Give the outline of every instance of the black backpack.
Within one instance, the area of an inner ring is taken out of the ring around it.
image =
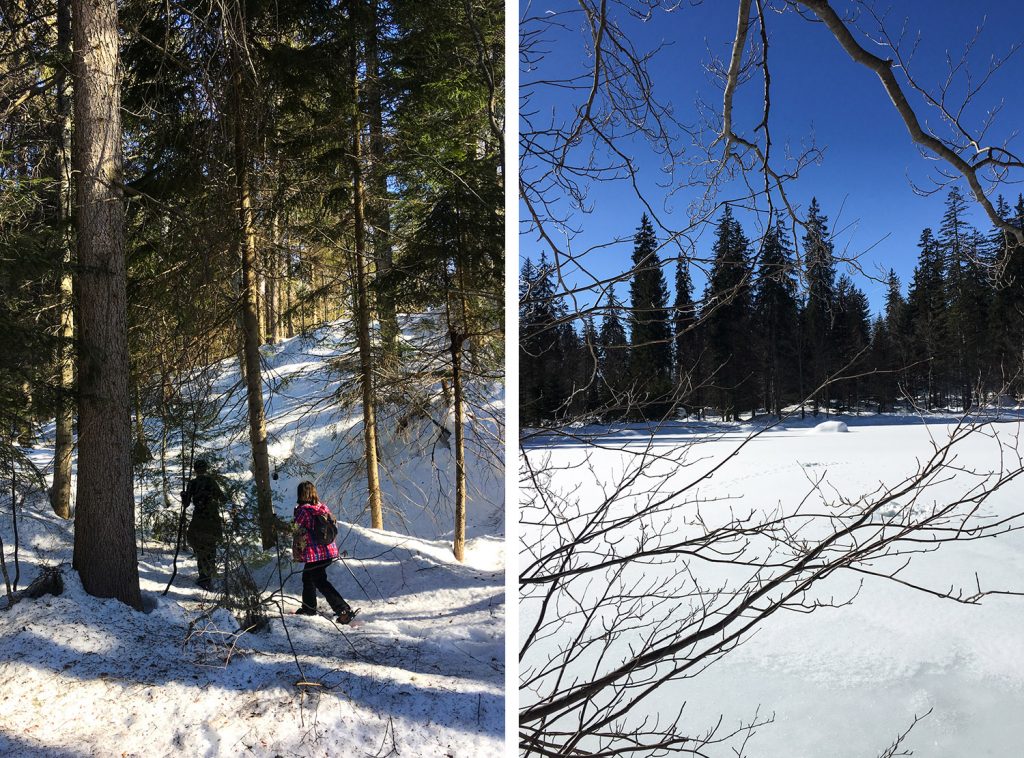
[[[338,530],[335,518],[329,511],[316,511],[313,516],[313,523],[312,536],[315,543],[325,545],[332,544],[336,539],[338,534]]]

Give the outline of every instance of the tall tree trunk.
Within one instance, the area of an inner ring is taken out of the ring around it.
[[[321,279],[322,316],[322,320],[325,324],[330,321],[329,300],[327,280],[326,272],[322,271],[320,279]]]
[[[263,344],[267,330],[267,322],[266,300],[267,286],[266,267],[262,264],[257,253],[256,263],[256,289],[257,299],[256,303],[257,325],[256,332],[259,344]]]
[[[73,0],[75,140],[72,160],[78,177],[76,213],[79,272],[80,355],[79,360],[79,462],[73,562],[87,593],[100,597],[112,597],[141,610],[135,537],[132,471],[129,378],[126,309],[126,261],[125,257],[117,9],[116,0]]]
[[[453,548],[455,558],[460,562],[464,560],[464,554],[466,535],[466,484],[462,371],[462,348],[464,336],[454,331],[450,331],[450,347],[452,366],[452,379],[456,476],[455,483],[455,518]]]
[[[290,246],[286,243],[283,253],[284,255],[283,261],[284,269],[286,296],[286,310],[285,310],[287,330],[287,335],[290,339],[295,336],[294,319],[294,301],[293,292],[294,286],[292,272],[292,260]]]
[[[271,242],[266,257],[266,279],[267,287],[265,304],[266,308],[266,340],[268,344],[276,344],[279,338],[278,297],[278,284],[280,249],[280,226],[279,211],[275,210],[271,220]]]
[[[380,329],[382,358],[386,368],[393,368],[397,360],[397,348],[398,328],[395,299],[383,282],[393,268],[393,249],[391,241],[391,221],[384,139],[382,93],[380,82],[379,46],[378,38],[380,33],[379,10],[379,0],[370,0],[371,17],[366,42],[366,97],[369,125],[369,152],[370,166],[369,179],[371,187],[370,222],[373,228],[373,254],[376,266],[377,296],[376,300]]]
[[[133,383],[133,391],[135,427],[135,441],[133,449],[133,465],[140,465],[152,460],[152,454],[149,448],[145,433],[143,412],[142,408],[141,395],[139,384],[139,380],[136,378]]]
[[[240,227],[238,240],[242,259],[243,343],[244,363],[248,405],[249,431],[253,460],[253,473],[255,479],[262,546],[265,550],[276,543],[276,527],[273,507],[259,348],[260,338],[257,253],[251,206],[250,181],[246,139],[242,115],[243,109],[241,60],[237,48],[241,41],[235,38],[232,42],[234,111],[233,115],[236,186],[238,197]]]
[[[167,467],[168,431],[171,425],[167,400],[169,395],[168,389],[169,381],[164,368],[164,361],[161,353],[161,377],[160,400],[161,431],[160,452],[162,495],[164,508],[170,508],[172,504],[169,496],[170,492],[170,480]]]
[[[365,458],[371,527],[377,529],[383,528],[383,522],[377,451],[377,436],[373,374],[373,364],[370,335],[370,310],[368,297],[362,169],[361,127],[358,104],[359,100],[358,57],[354,42],[351,49],[350,76],[353,105],[351,165],[353,189],[353,209],[356,256],[355,265],[357,293],[356,302],[356,314],[362,391]]]
[[[50,494],[52,509],[58,517],[68,519],[71,515],[71,476],[74,441],[73,436],[74,405],[71,393],[74,380],[73,340],[74,335],[73,288],[71,265],[70,212],[71,105],[67,91],[67,71],[64,67],[71,62],[71,31],[70,0],[57,0],[57,53],[59,60],[55,73],[56,107],[57,115],[54,126],[55,158],[53,162],[58,196],[57,205],[57,217],[61,232],[61,261],[58,300],[58,343],[56,360],[57,396],[53,485]]]

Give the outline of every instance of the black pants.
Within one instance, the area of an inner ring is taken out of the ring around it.
[[[349,606],[327,578],[327,566],[331,564],[331,559],[304,563],[302,575],[302,606],[304,610],[311,611],[316,610],[318,589],[324,596],[334,613],[339,614],[349,609]]]

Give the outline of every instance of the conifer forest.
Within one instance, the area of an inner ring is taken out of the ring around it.
[[[797,247],[782,220],[753,240],[727,204],[714,224],[714,239],[705,258],[710,264],[703,292],[694,293],[691,258],[659,259],[660,244],[646,214],[635,231],[631,264],[622,277],[630,295],[624,305],[610,286],[607,298],[598,304],[572,310],[553,282],[554,269],[544,252],[537,261],[525,258],[521,276],[521,359],[520,408],[525,423],[542,426],[566,421],[662,420],[710,413],[727,421],[767,414],[781,419],[785,408],[800,415],[857,412],[967,411],[1021,395],[1024,376],[1024,275],[1021,259],[1000,228],[981,231],[968,222],[964,194],[955,186],[946,195],[944,215],[920,233],[916,267],[906,289],[892,268],[884,275],[885,298],[882,310],[872,314],[867,298],[849,273],[840,273],[828,217],[812,198]],[[1012,210],[1001,194],[994,205],[1003,220],[1024,228],[1024,199],[1019,195]],[[672,297],[665,272],[673,275]]]
[[[1,0],[0,9],[0,451],[2,565],[0,754],[89,754],[382,753],[434,754],[446,746],[487,755],[500,750],[503,712],[503,544],[504,322],[504,6],[494,0],[266,2],[262,0]],[[104,681],[147,690],[149,706],[133,698],[124,727],[101,704]],[[55,732],[41,709],[11,705],[30,689],[78,720]],[[211,724],[213,704],[252,721]]]

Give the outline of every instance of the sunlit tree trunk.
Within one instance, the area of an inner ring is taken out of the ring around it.
[[[126,306],[126,260],[125,256],[117,7],[115,0],[74,0],[72,18],[74,49],[74,105],[75,137],[72,159],[77,176],[76,224],[79,277],[80,354],[79,359],[79,459],[73,562],[87,593],[100,597],[112,597],[141,610],[135,538],[131,448],[131,431]]]
[[[71,265],[70,212],[71,104],[67,90],[68,77],[65,67],[71,60],[71,31],[70,0],[57,0],[57,53],[59,61],[55,76],[56,102],[56,117],[54,126],[55,158],[53,163],[58,194],[57,207],[62,242],[61,263],[57,309],[59,324],[56,362],[57,396],[53,485],[50,494],[52,507],[55,514],[64,519],[71,517],[71,476],[74,441],[73,436],[74,404],[71,395],[74,379],[73,339],[74,335],[73,288]]]
[[[235,175],[240,224],[238,242],[241,248],[242,274],[242,322],[244,370],[248,405],[249,430],[262,545],[266,549],[276,543],[276,529],[273,507],[259,348],[261,343],[259,316],[260,306],[258,289],[259,277],[250,185],[250,171],[243,117],[242,74],[240,56],[238,50],[241,40],[235,38],[232,43],[232,82],[234,102],[233,124],[234,130]]]
[[[466,536],[466,479],[464,429],[464,412],[462,372],[463,335],[455,331],[450,331],[450,347],[452,366],[452,382],[456,476],[454,537],[453,544],[454,557],[463,562]]]
[[[359,98],[358,59],[356,45],[352,44],[350,60],[350,78],[353,103],[351,165],[353,192],[353,214],[355,243],[356,315],[362,391],[365,458],[367,476],[368,502],[372,528],[379,529],[383,527],[382,505],[377,454],[377,436],[373,374],[373,364],[370,335],[370,309],[368,296],[362,168],[361,123],[358,106]]]
[[[275,344],[279,339],[279,288],[278,284],[280,265],[280,212],[275,209],[271,221],[271,242],[266,257],[266,281],[267,285],[265,305],[266,309],[266,340],[268,344]]]

